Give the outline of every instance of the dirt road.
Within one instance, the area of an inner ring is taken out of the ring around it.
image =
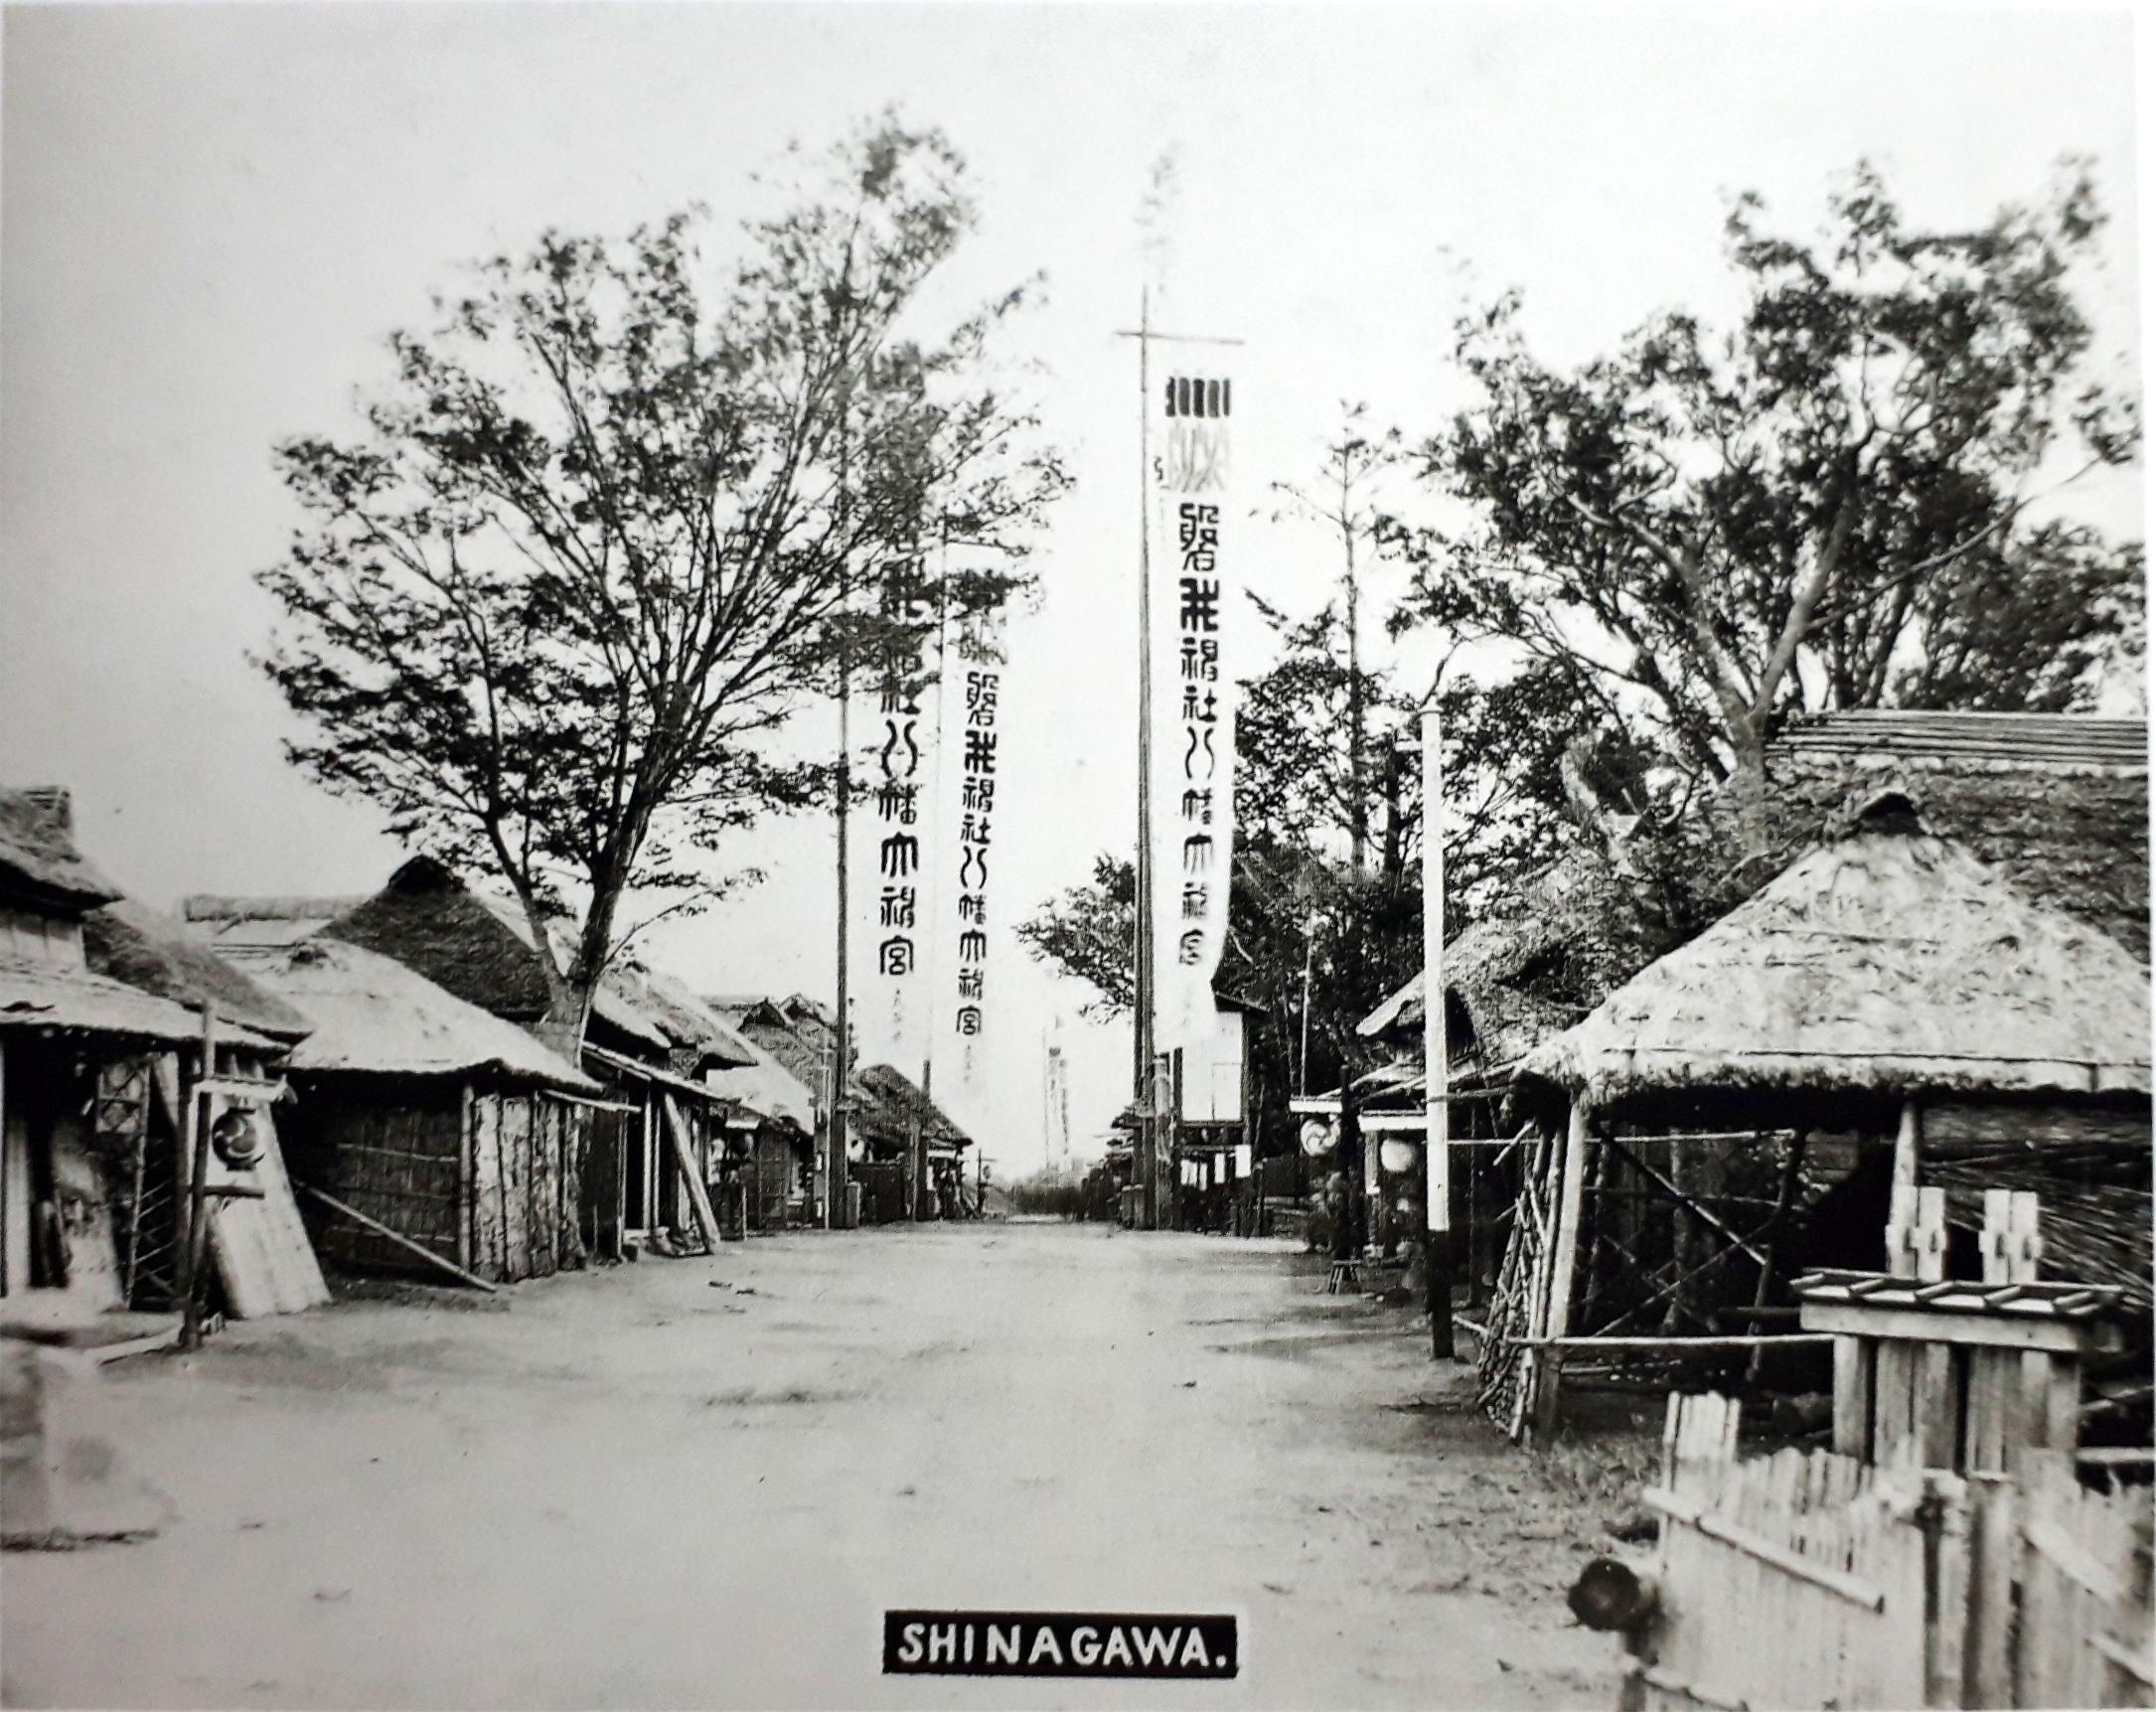
[[[346,1304],[298,1319],[235,1326],[197,1356],[140,1359],[108,1370],[101,1397],[116,1443],[176,1500],[181,1518],[154,1541],[8,1558],[0,1569],[0,1694],[10,1706],[1611,1706],[1617,1657],[1609,1639],[1571,1627],[1561,1600],[1588,1520],[1487,1428],[1424,1356],[1405,1313],[1316,1295],[1315,1264],[1278,1244],[1009,1223],[788,1236],[523,1287],[493,1306]],[[1241,1676],[1207,1683],[881,1677],[880,1613],[891,1607],[1234,1612],[1241,1620]]]

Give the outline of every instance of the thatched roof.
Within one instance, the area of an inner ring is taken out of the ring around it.
[[[1584,1020],[1531,1052],[1520,1073],[1560,1084],[1596,1106],[1645,1090],[1784,1088],[1918,1092],[1929,1090],[2146,1092],[2150,1089],[2149,972],[2117,941],[2030,898],[1954,845],[1924,833],[1863,831],[1803,857],[1714,926],[1617,989]]]
[[[123,899],[98,908],[82,918],[82,934],[88,967],[94,972],[193,1009],[207,1001],[215,1004],[220,1019],[287,1040],[303,1037],[310,1027],[303,1015],[274,993],[196,940],[181,923],[137,903]]]
[[[401,865],[382,891],[338,917],[325,929],[335,937],[395,959],[458,997],[501,1017],[530,1022],[545,1015],[550,995],[529,922],[518,903],[472,890],[437,859],[418,856]],[[591,1017],[642,1045],[664,1049],[671,1043],[664,1027],[632,999],[619,979],[602,979],[592,1001]],[[557,963],[572,952],[562,936],[552,936]]]
[[[754,1048],[727,1020],[680,981],[642,962],[631,959],[609,974],[621,996],[633,1002],[641,1014],[657,1020],[693,1071],[753,1066],[758,1059]]]
[[[288,1065],[294,1072],[487,1076],[589,1094],[599,1086],[520,1027],[458,998],[392,959],[332,938],[318,937],[301,946],[241,953],[248,971],[298,1009],[314,1029],[292,1052]]]
[[[709,1086],[729,1101],[774,1124],[792,1124],[806,1134],[813,1134],[816,1127],[814,1100],[809,1088],[772,1056],[750,1042],[752,1061],[746,1066],[715,1071],[706,1078]]]
[[[790,1074],[802,1086],[815,1091],[824,1084],[824,1040],[810,1038],[794,1027],[771,1000],[718,999],[711,1003],[741,1035]]]
[[[78,853],[72,837],[72,811],[67,791],[58,788],[0,789],[0,888],[23,895],[38,904],[71,913],[120,898],[124,893]]]
[[[1470,1054],[1491,1072],[1511,1064],[1540,1042],[1573,1023],[1622,980],[1647,964],[1664,943],[1635,908],[1625,881],[1606,854],[1585,843],[1576,845],[1523,885],[1513,897],[1498,902],[1447,943],[1444,976],[1455,1007],[1448,1023],[1448,1048],[1456,1059]],[[1419,1033],[1424,1018],[1424,976],[1420,971],[1357,1025],[1364,1038]]]
[[[202,933],[215,948],[276,947],[296,944],[322,931],[330,922],[367,902],[367,894],[246,896],[193,894],[182,900],[182,914],[196,931]]]
[[[917,1123],[926,1140],[966,1147],[972,1139],[904,1073],[885,1063],[863,1067],[857,1080],[878,1103],[872,1112],[858,1113],[854,1120],[863,1133],[879,1139],[905,1141]]]
[[[1771,833],[1783,856],[1837,837],[1884,791],[1896,791],[1915,804],[1931,832],[1956,841],[2035,899],[2095,925],[2146,961],[2149,954],[2148,735],[2146,721],[2081,715],[1882,710],[1800,716],[1785,725],[1767,748]]]
[[[199,1013],[171,1001],[84,969],[0,958],[0,1027],[107,1036],[161,1045],[185,1044],[201,1040],[202,1022]],[[244,1027],[220,1023],[219,1040],[270,1054],[281,1053],[287,1044]]]

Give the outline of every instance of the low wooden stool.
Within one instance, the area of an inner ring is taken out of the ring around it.
[[[1362,1262],[1356,1259],[1334,1260],[1331,1264],[1323,1294],[1361,1293],[1363,1286]]]

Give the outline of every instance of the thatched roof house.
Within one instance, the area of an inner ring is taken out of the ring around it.
[[[1982,1225],[1984,1189],[2029,1189],[2040,1196],[2045,1275],[2119,1286],[2144,1318],[2150,1301],[2150,973],[2133,953],[2095,925],[2038,899],[1916,817],[1905,798],[1890,792],[1857,819],[1856,831],[1803,856],[1717,924],[1618,988],[1588,1017],[1527,1055],[1516,1083],[1522,1104],[1547,1110],[1561,1093],[1576,1119],[1645,1132],[1717,1122],[1794,1133],[1849,1136],[1860,1144],[1845,1174],[1803,1216],[1791,1248],[1828,1264],[1879,1265],[1891,1174],[1946,1189],[1948,1224],[1970,1234]]]
[[[674,1072],[690,1077],[755,1065],[759,1056],[751,1043],[709,1005],[679,980],[637,959],[624,960],[608,979],[648,1016],[656,1019],[670,1040],[669,1061]]]
[[[27,904],[34,903],[58,913],[76,913],[119,898],[123,893],[77,850],[73,837],[72,797],[64,787],[0,790],[0,875],[12,896]]]
[[[307,1208],[322,1252],[360,1269],[429,1274],[415,1247],[460,1271],[491,1281],[515,1281],[576,1265],[596,1246],[608,1183],[587,1170],[592,1114],[584,1103],[600,1086],[519,1027],[455,996],[390,958],[320,935],[296,945],[244,952],[248,968],[305,1015],[313,1030],[293,1051],[286,1072],[300,1098],[285,1124],[293,1175],[373,1220],[365,1224],[320,1201]]]
[[[176,1275],[180,1052],[203,1041],[202,1002],[219,1007],[220,1069],[242,1072],[276,1060],[306,1028],[295,1012],[150,912],[121,901],[118,889],[76,850],[67,791],[0,792],[0,1296],[39,1292],[86,1307],[167,1307]],[[321,1281],[285,1190],[272,1132],[254,1176],[260,1197],[223,1208],[211,1221],[211,1248],[230,1312],[246,1317],[321,1300]]]

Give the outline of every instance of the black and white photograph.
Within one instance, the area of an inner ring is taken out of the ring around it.
[[[6,0],[0,23],[0,1707],[235,1709],[1427,1709],[1611,1712],[2156,1707],[2156,1382],[2139,88],[2149,25],[2127,5],[1033,0]]]

